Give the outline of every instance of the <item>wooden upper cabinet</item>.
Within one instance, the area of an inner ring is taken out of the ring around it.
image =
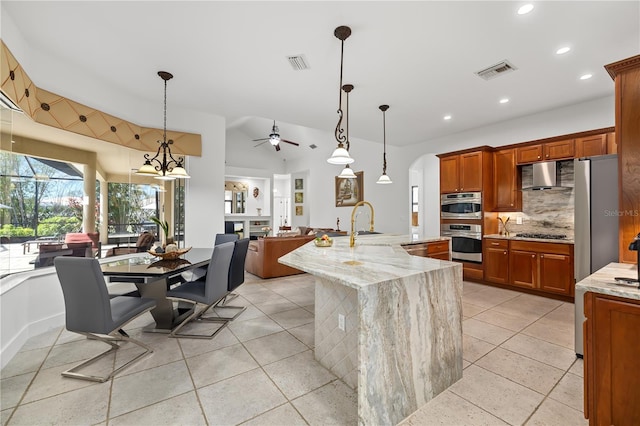
[[[550,161],[575,158],[575,143],[573,138],[569,140],[565,140],[553,142],[549,142],[541,144],[531,145],[516,148],[517,156],[517,164],[524,164],[542,161]]]
[[[576,139],[576,157],[579,158],[596,156],[603,155],[607,154],[607,134],[603,134],[582,138]]]
[[[494,197],[494,211],[520,211],[522,206],[521,178],[516,163],[516,149],[511,148],[494,152],[494,167],[493,171]]]
[[[607,154],[617,154],[618,152],[618,147],[615,136],[615,132],[610,132],[612,133],[607,133]]]
[[[452,155],[454,156],[444,157],[440,159],[440,181],[441,193],[459,192],[459,180],[460,160],[459,155]]]
[[[473,152],[442,157],[440,159],[440,181],[441,193],[464,192],[469,192],[482,191],[483,175],[483,151]]]

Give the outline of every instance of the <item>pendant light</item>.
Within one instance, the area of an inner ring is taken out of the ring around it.
[[[345,84],[342,88],[346,94],[346,143],[347,147],[350,147],[349,132],[349,94],[354,88],[354,86],[350,84]],[[344,178],[355,179],[356,177],[353,171],[347,163],[345,167],[338,176],[338,178]]]
[[[145,162],[142,167],[135,172],[135,174],[152,177],[162,180],[173,180],[177,178],[183,179],[190,178],[183,166],[184,162],[184,157],[178,157],[176,160],[172,155],[170,145],[174,144],[173,140],[167,140],[166,127],[167,85],[167,81],[174,77],[171,73],[164,71],[159,71],[158,74],[164,81],[164,117],[163,140],[158,142],[160,146],[155,156],[151,158],[149,154],[144,154]],[[154,166],[152,163],[154,161],[158,164]],[[162,161],[157,158],[161,157]]]
[[[335,129],[335,137],[338,144],[331,156],[327,161],[331,164],[349,164],[354,162],[354,159],[349,155],[348,148],[349,150],[348,140],[343,133],[344,131],[341,126],[343,117],[342,104],[342,92],[343,64],[344,42],[351,34],[351,29],[346,26],[340,26],[335,29],[334,32],[335,37],[341,40],[340,74],[339,91],[339,106],[337,112],[339,116],[339,119]],[[345,147],[345,142],[347,143],[346,148]]]
[[[383,114],[383,172],[379,179],[377,180],[376,184],[391,184],[392,182],[388,175],[386,173],[387,164],[386,157],[386,124],[385,115],[390,105],[380,105],[379,108]]]

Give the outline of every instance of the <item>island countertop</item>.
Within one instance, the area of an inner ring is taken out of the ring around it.
[[[380,234],[357,236],[355,247],[349,247],[349,237],[334,237],[332,247],[316,247],[312,241],[278,259],[280,263],[299,269],[317,276],[337,281],[346,286],[354,288],[358,288],[386,281],[409,277],[429,271],[433,271],[459,265],[453,262],[411,255],[406,252],[402,245],[424,243],[450,240],[446,237],[429,237],[413,238],[407,235]]]
[[[616,284],[615,277],[637,278],[637,266],[634,264],[611,263],[597,271],[576,284],[576,289],[582,289],[587,292],[591,292],[610,295],[624,298],[640,300],[640,289],[636,286],[631,286]]]

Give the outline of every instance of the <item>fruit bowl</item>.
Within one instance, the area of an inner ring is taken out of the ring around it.
[[[164,260],[173,260],[177,259],[182,255],[186,253],[191,250],[191,247],[183,249],[179,249],[176,251],[174,251],[166,253],[157,253],[153,250],[149,250],[148,253],[152,255],[160,258]]]
[[[331,247],[333,243],[333,240],[329,237],[326,235],[321,236],[323,237],[319,237],[315,238],[314,243],[317,247]]]

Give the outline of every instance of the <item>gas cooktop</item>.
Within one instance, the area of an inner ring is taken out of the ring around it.
[[[526,238],[547,239],[565,239],[568,237],[564,234],[556,234],[534,233],[520,233],[515,236],[518,237]]]

